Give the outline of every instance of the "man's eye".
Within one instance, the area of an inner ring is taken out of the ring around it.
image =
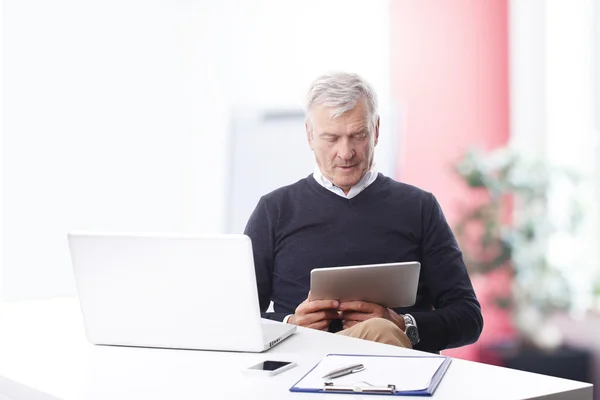
[[[331,136],[327,136],[325,139],[326,141],[331,142],[335,142],[337,139],[337,137]]]

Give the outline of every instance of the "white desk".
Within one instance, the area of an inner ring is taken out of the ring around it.
[[[39,400],[58,398],[67,400],[120,399],[261,399],[373,399],[379,396],[291,393],[288,389],[327,353],[398,354],[426,354],[419,352],[302,328],[293,336],[265,353],[255,354],[93,346],[86,341],[76,299],[59,299],[51,301],[0,304],[0,378],[0,398]],[[455,359],[434,395],[433,399],[592,399],[592,385]],[[298,366],[275,377],[258,377],[242,374],[242,369],[266,358],[296,361]],[[33,388],[52,396],[47,396],[27,388]]]

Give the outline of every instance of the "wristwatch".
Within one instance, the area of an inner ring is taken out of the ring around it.
[[[413,346],[419,343],[420,339],[416,322],[412,316],[406,313],[403,317],[405,324],[405,333]]]

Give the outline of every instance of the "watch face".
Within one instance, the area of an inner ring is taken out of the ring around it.
[[[419,338],[418,332],[417,328],[413,325],[409,325],[406,329],[406,334],[412,344],[414,345],[418,343],[420,339]]]

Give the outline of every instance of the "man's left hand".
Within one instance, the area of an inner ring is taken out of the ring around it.
[[[394,311],[377,304],[359,301],[342,302],[337,309],[341,312],[340,317],[342,319],[343,329],[349,328],[359,323],[372,318],[383,318],[389,320],[399,326],[400,329],[404,331],[405,328],[404,319]]]

